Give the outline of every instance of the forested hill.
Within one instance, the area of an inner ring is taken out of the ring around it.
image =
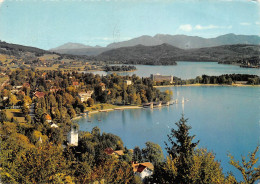
[[[209,61],[232,62],[236,62],[240,60],[247,59],[253,57],[259,57],[260,53],[260,45],[250,45],[242,44],[232,45],[228,45],[195,49],[184,50],[167,44],[163,44],[156,46],[147,46],[139,45],[131,47],[125,47],[111,50],[104,52],[96,57],[99,60],[106,60],[121,61],[127,63],[132,63],[132,64],[145,62],[147,60],[152,60],[159,61],[164,58],[170,58],[170,62],[179,61]]]
[[[139,45],[131,47],[124,47],[116,49],[114,49],[104,52],[96,57],[98,59],[96,60],[113,61],[119,61],[131,64],[162,64],[160,63],[167,64],[174,64],[175,62],[175,58],[179,56],[179,54],[183,52],[183,50],[173,46],[166,44],[161,44],[163,45],[153,46],[147,46]]]
[[[20,45],[16,44],[7,43],[2,41],[0,41],[0,54],[5,54],[9,55],[20,56],[20,54],[26,52],[35,53],[36,55],[42,54],[40,55],[45,54],[53,53],[45,50],[33,47]]]

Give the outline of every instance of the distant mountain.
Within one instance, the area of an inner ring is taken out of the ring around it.
[[[53,51],[58,50],[64,50],[77,49],[92,48],[100,48],[100,46],[98,46],[98,45],[94,47],[87,45],[86,45],[79,43],[73,43],[70,42],[66,43],[62,45],[55,48],[49,50],[55,50]]]
[[[204,38],[196,36],[176,35],[158,34],[152,37],[150,36],[143,36],[126,41],[115,43],[110,44],[106,47],[113,48],[125,47],[134,46],[140,44],[146,46],[150,46],[159,45],[163,43],[166,43],[173,46],[183,49],[201,48],[206,47],[211,47],[224,45],[241,44],[247,44],[260,45],[260,37],[255,35],[242,35],[228,34],[216,37],[217,38]]]
[[[89,55],[87,56],[97,55],[107,50],[109,50],[109,48],[103,47],[97,45],[93,47],[93,46],[86,45],[78,43],[74,43],[68,42],[70,43],[67,43],[52,49],[49,50],[52,51],[62,54],[82,55]]]
[[[54,51],[58,53],[64,54],[81,55],[86,55],[93,56],[101,54],[103,52],[113,49],[123,47],[130,47],[138,45],[153,46],[160,45],[164,43],[183,49],[190,49],[197,48],[212,47],[224,45],[241,44],[256,45],[260,45],[260,37],[255,35],[242,35],[228,34],[216,37],[217,38],[204,38],[196,36],[176,35],[158,34],[154,36],[149,36],[145,35],[125,41],[120,42],[112,43],[104,47],[97,46],[93,47],[82,44],[74,43],[68,43],[58,47],[50,50],[50,51]]]
[[[112,43],[106,46],[109,48],[113,48],[128,47],[139,45],[150,46],[160,45],[164,43],[168,43],[167,42],[163,42],[163,41],[154,37],[148,36],[149,35],[146,35],[142,36],[132,39],[125,41],[114,43]]]
[[[240,60],[247,58],[254,57],[260,57],[260,45],[250,45],[242,44],[232,45],[228,45],[213,47],[209,47],[197,49],[181,49],[168,44],[164,44],[155,46],[147,46],[139,45],[131,47],[125,47],[114,49],[105,52],[95,57],[99,60],[108,61],[120,61],[125,63],[140,64],[147,64],[147,62],[156,62],[167,61],[167,65],[169,62],[182,61],[216,61],[223,62],[227,63]]]
[[[78,55],[84,56],[83,55],[91,56],[95,56],[100,54],[105,51],[110,50],[110,48],[102,47],[98,48],[92,47],[93,48],[88,48],[72,49],[65,49],[55,50],[51,50],[49,51],[54,51],[61,54]]]

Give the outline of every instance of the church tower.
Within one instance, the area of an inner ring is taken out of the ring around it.
[[[78,146],[78,127],[74,125],[71,126],[71,131],[69,132],[67,137],[68,143],[68,145],[73,146]]]

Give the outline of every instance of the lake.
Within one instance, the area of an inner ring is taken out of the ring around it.
[[[131,75],[136,74],[137,76],[144,77],[148,77],[151,75],[149,74],[154,74],[158,73],[164,75],[171,75],[184,79],[190,79],[204,74],[208,75],[212,75],[233,74],[233,73],[240,74],[249,74],[260,75],[260,70],[255,68],[242,68],[238,66],[233,65],[219,64],[216,62],[177,62],[177,65],[162,66],[146,65],[134,65],[137,69],[136,71],[130,72],[120,72],[117,74],[122,75]],[[94,74],[105,75],[109,74],[114,72],[96,71],[95,70]]]
[[[229,159],[227,155],[229,152],[237,159],[241,160],[241,155],[246,155],[254,150],[259,143],[260,127],[259,121],[260,119],[260,87],[228,87],[222,86],[212,87],[185,87],[160,88],[162,90],[169,89],[173,91],[173,98],[181,100],[183,96],[186,100],[184,106],[181,104],[175,104],[171,106],[152,110],[148,109],[136,109],[121,111],[104,112],[92,115],[88,118],[93,122],[87,122],[87,118],[83,118],[78,121],[81,130],[90,131],[93,127],[98,126],[103,131],[115,134],[121,137],[125,145],[129,149],[138,146],[143,148],[146,141],[151,141],[160,144],[165,154],[165,149],[164,141],[166,141],[171,128],[176,128],[175,124],[181,117],[182,111],[188,119],[188,124],[192,126],[191,133],[196,135],[195,140],[200,140],[199,147],[205,147],[209,150],[213,151],[216,155],[216,159],[220,160],[225,172],[232,171],[240,180],[243,177],[232,166],[228,164]]]

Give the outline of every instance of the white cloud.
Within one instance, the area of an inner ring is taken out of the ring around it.
[[[3,3],[4,1],[5,0],[0,0],[0,3]]]
[[[255,22],[256,25],[260,25],[260,22],[256,21],[258,22]]]
[[[245,26],[250,26],[252,24],[248,22],[241,22],[240,25]]]
[[[192,26],[189,24],[183,24],[185,25],[181,25],[180,24],[179,29],[187,32],[192,31]]]
[[[196,25],[194,29],[199,30],[211,29],[215,29],[220,27],[215,25],[210,25],[206,26]]]
[[[231,25],[227,26],[220,26],[214,25],[210,24],[212,25],[202,26],[198,24],[199,25],[197,25],[193,28],[196,30],[200,30],[215,29],[230,29],[233,27]]]

